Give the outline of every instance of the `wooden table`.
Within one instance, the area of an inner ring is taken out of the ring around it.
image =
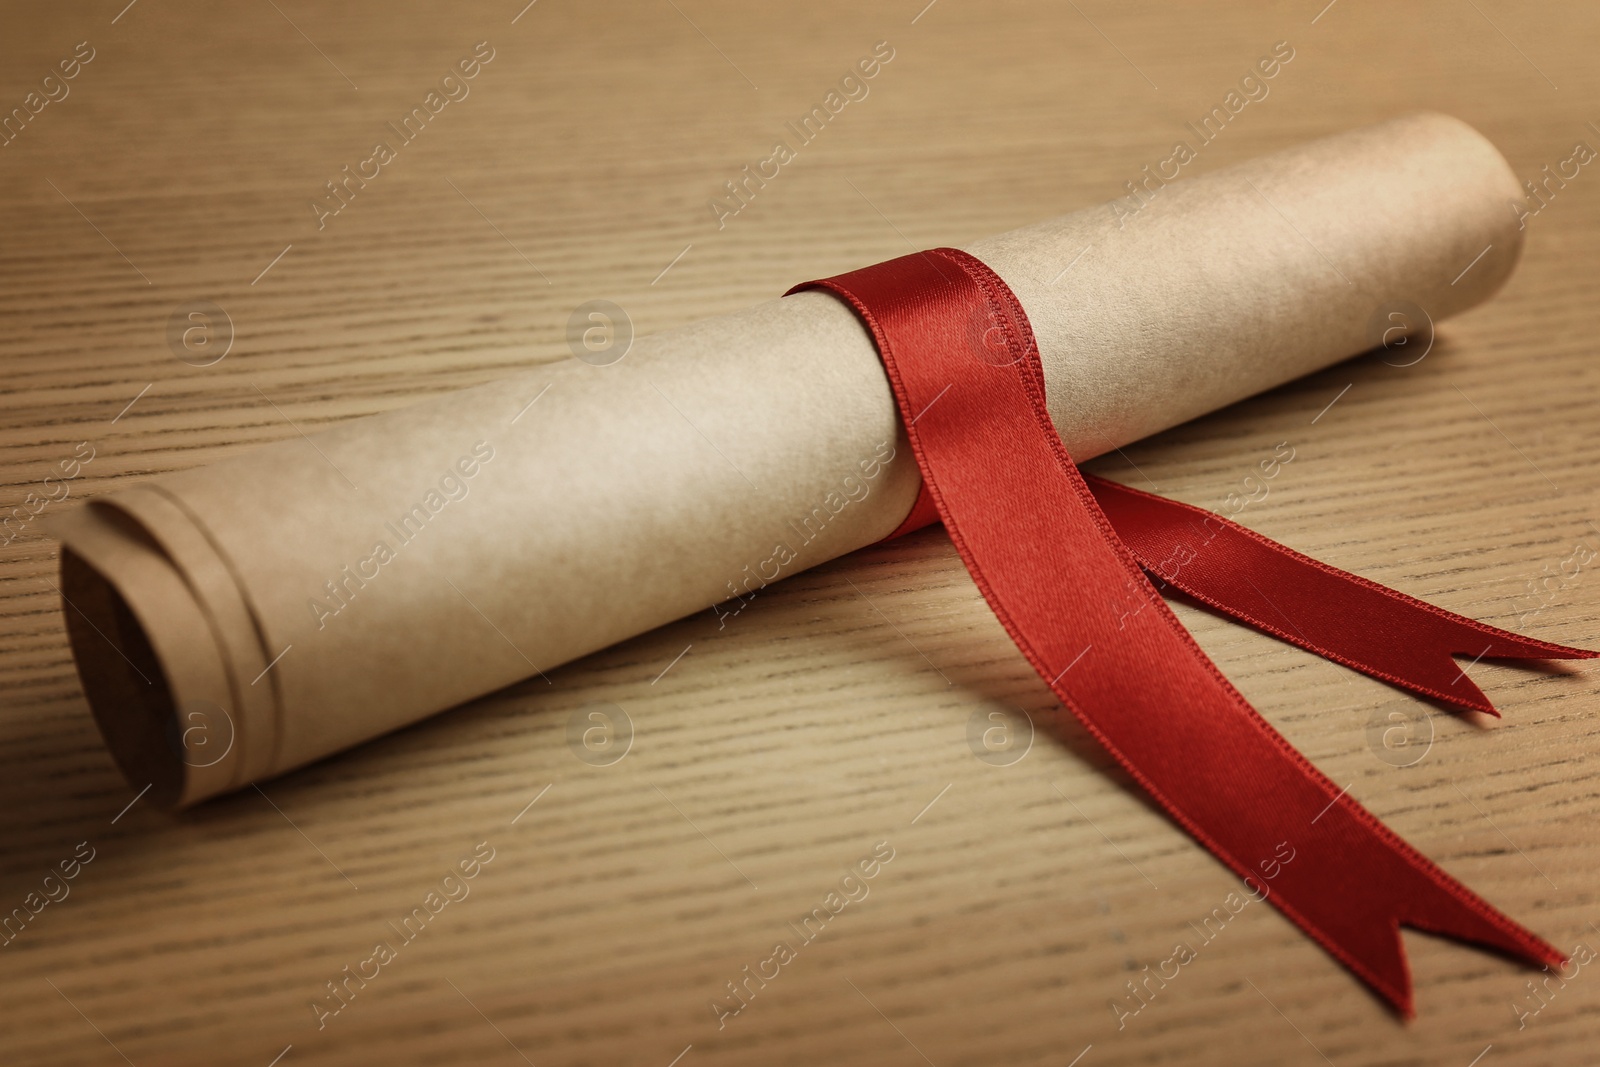
[[[1592,1062],[1600,1028],[1600,979],[1587,966],[1564,985],[1480,951],[1407,932],[1421,1018],[1406,1025],[1272,908],[1248,907],[1120,1031],[1112,1003],[1236,886],[1226,870],[1153,808],[1077,727],[1043,728],[1019,763],[977,759],[968,732],[992,713],[1052,722],[1052,702],[988,611],[942,533],[929,531],[786,580],[725,625],[706,612],[299,773],[171,817],[142,802],[119,778],[92,724],[71,663],[57,596],[48,504],[0,553],[0,909],[22,908],[64,861],[75,874],[0,950],[0,1062],[24,1064],[886,1064],[1539,1064]],[[1384,10],[1348,3],[1166,5],[818,2],[771,10],[700,0],[596,8],[567,3],[189,5],[111,0],[68,12],[39,4],[6,12],[0,105],[27,107],[1,152],[0,508],[19,507],[88,441],[69,493],[77,498],[567,355],[566,316],[586,299],[614,299],[643,333],[746,305],[808,279],[934,244],[959,243],[1113,197],[1280,40],[1296,57],[1195,165],[1203,170],[1417,106],[1451,111],[1480,127],[1528,179],[1599,142],[1594,7],[1475,0]],[[1498,299],[1446,326],[1425,361],[1400,368],[1368,355],[1145,442],[1093,468],[1214,507],[1281,441],[1295,458],[1240,520],[1306,552],[1472,616],[1566,643],[1600,643],[1596,336],[1600,179],[1582,167],[1530,222],[1525,261]],[[1204,646],[1264,714],[1329,775],[1442,865],[1562,947],[1600,946],[1596,671],[1465,665],[1505,712],[1503,722],[1468,722],[1260,635],[1180,606]],[[882,40],[894,58],[813,144],[720,229],[708,201]],[[483,41],[476,75],[374,179],[327,191]],[[572,712],[600,701],[627,707],[637,731],[627,758],[604,767],[577,759],[566,733]],[[893,857],[813,943],[792,929],[874,848]],[[475,848],[494,859],[408,943],[394,931]],[[716,1009],[781,940],[796,956],[720,1025]],[[403,946],[371,981],[328,993],[383,940]]]

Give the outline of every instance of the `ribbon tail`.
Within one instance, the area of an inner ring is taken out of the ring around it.
[[[1283,898],[1271,901],[1408,1018],[1415,1014],[1411,978],[1399,930],[1402,925],[1494,949],[1509,957],[1536,965],[1561,966],[1565,954],[1502,914],[1405,843],[1342,793],[1337,802],[1319,817],[1316,849],[1284,865],[1276,881],[1255,880],[1263,890]]]
[[[1498,716],[1497,710],[1452,656],[1480,659],[1580,659],[1600,656],[1597,652],[1535,640],[1455,614],[1304,555],[1211,512],[1086,473],[1085,480],[1120,537],[1152,578],[1232,617],[1297,646],[1410,691],[1459,707]]]

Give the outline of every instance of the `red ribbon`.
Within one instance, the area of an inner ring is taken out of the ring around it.
[[[1451,660],[1451,652],[1477,657],[1588,658],[1593,652],[1530,640],[1463,618],[1313,560],[1208,512],[1079,473],[1049,418],[1040,358],[1025,312],[1006,284],[983,263],[958,249],[940,248],[796,287],[831,291],[854,308],[875,338],[923,479],[923,496],[896,534],[939,519],[1000,623],[1061,701],[1169,814],[1240,877],[1271,890],[1267,899],[1405,1015],[1413,1014],[1411,985],[1398,924],[1474,941],[1536,964],[1561,964],[1563,954],[1489,905],[1404,842],[1308,762],[1246,702],[1196,644],[1144,573],[1277,637],[1429,697],[1493,714],[1489,701]],[[1273,862],[1284,843],[1295,851],[1292,865]]]

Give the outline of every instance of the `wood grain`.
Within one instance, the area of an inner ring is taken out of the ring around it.
[[[1586,968],[1532,1000],[1530,971],[1455,944],[1407,932],[1421,1016],[1404,1025],[1274,910],[1247,907],[1119,1032],[1111,1003],[1231,892],[1230,875],[1150,805],[1048,698],[980,599],[943,534],[931,530],[780,582],[731,620],[698,615],[317,766],[173,818],[136,801],[99,742],[74,675],[56,593],[50,505],[0,552],[0,911],[20,907],[84,841],[94,858],[0,950],[0,1061],[33,1064],[347,1064],[1139,1063],[1538,1064],[1590,1062],[1600,1030],[1600,980]],[[95,456],[69,484],[73,499],[566,355],[566,316],[585,299],[614,299],[646,333],[758,301],[794,283],[934,244],[955,244],[1113,197],[1281,39],[1297,56],[1193,166],[1199,171],[1413,107],[1447,109],[1487,132],[1526,179],[1599,141],[1593,7],[1482,0],[1385,10],[1319,2],[1211,6],[813,3],[764,9],[700,0],[630,5],[199,3],[10,9],[0,47],[0,106],[15,107],[84,39],[95,58],[1,150],[0,514],[22,506],[81,441]],[[1095,470],[1213,508],[1281,441],[1296,457],[1239,520],[1304,551],[1463,613],[1564,643],[1600,642],[1596,564],[1567,562],[1600,548],[1594,276],[1600,262],[1600,178],[1583,169],[1532,219],[1523,265],[1494,302],[1446,326],[1424,361],[1402,368],[1365,356],[1095,462]],[[1506,718],[1470,723],[1269,639],[1180,606],[1179,613],[1247,697],[1321,768],[1442,865],[1564,948],[1600,945],[1596,673],[1465,664]],[[882,39],[896,57],[814,143],[720,231],[706,202]],[[496,58],[321,231],[308,202],[483,40]],[[225,308],[236,340],[221,363],[190,367],[168,348],[168,318],[197,299]],[[627,709],[636,737],[623,761],[592,767],[567,745],[569,718],[604,703]],[[812,944],[791,929],[880,841],[895,855]],[[967,730],[993,710],[1037,723],[1033,748],[1011,767],[976,759]],[[409,944],[392,931],[483,841],[495,857]],[[319,1031],[312,1003],[383,939],[403,946]],[[712,1005],[783,939],[796,955],[721,1028]]]

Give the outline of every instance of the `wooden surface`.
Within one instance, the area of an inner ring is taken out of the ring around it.
[[[1407,932],[1421,1018],[1405,1025],[1273,909],[1249,906],[1120,1031],[1110,1003],[1236,888],[1226,871],[1151,806],[1052,702],[994,621],[941,532],[929,531],[781,582],[723,627],[709,611],[297,774],[172,817],[134,800],[101,745],[75,678],[58,605],[48,508],[0,552],[0,911],[21,907],[63,860],[94,858],[0,950],[0,1062],[24,1064],[641,1064],[1461,1064],[1590,1063],[1600,1030],[1600,980],[1589,968],[1533,1000],[1527,971],[1489,954]],[[69,10],[12,5],[0,41],[0,105],[15,107],[84,39],[96,56],[1,152],[0,508],[21,507],[83,440],[95,456],[69,484],[73,501],[313,428],[568,356],[566,316],[585,299],[611,298],[647,333],[770,297],[793,282],[1110,200],[1282,39],[1297,55],[1194,165],[1197,172],[1416,106],[1448,110],[1482,128],[1526,179],[1599,142],[1594,7],[1471,0],[1389,10],[1352,3],[1166,5],[933,3],[765,7],[682,0],[618,8],[542,2],[320,6],[296,0],[199,5],[111,0]],[[1295,457],[1239,520],[1304,551],[1464,613],[1563,643],[1600,643],[1595,273],[1600,267],[1600,177],[1583,168],[1531,222],[1523,265],[1497,300],[1446,326],[1426,360],[1401,368],[1368,355],[1096,462],[1093,469],[1214,508],[1282,441]],[[1272,640],[1179,606],[1218,665],[1309,758],[1428,855],[1563,948],[1600,945],[1596,671],[1466,665],[1506,717],[1469,723]],[[883,39],[896,57],[796,161],[719,231],[706,202]],[[307,202],[485,39],[495,59],[320,232]],[[484,841],[495,859],[319,1031],[312,1003]],[[169,316],[201,299],[224,308],[237,336],[225,360],[204,369],[178,360],[166,339]],[[608,701],[628,710],[636,737],[621,762],[594,767],[566,742],[572,713]],[[881,841],[895,856],[813,944],[790,929]],[[1009,707],[1038,724],[1032,750],[1010,767],[977,759],[968,726]],[[783,940],[802,947],[724,1028],[710,1005]]]

